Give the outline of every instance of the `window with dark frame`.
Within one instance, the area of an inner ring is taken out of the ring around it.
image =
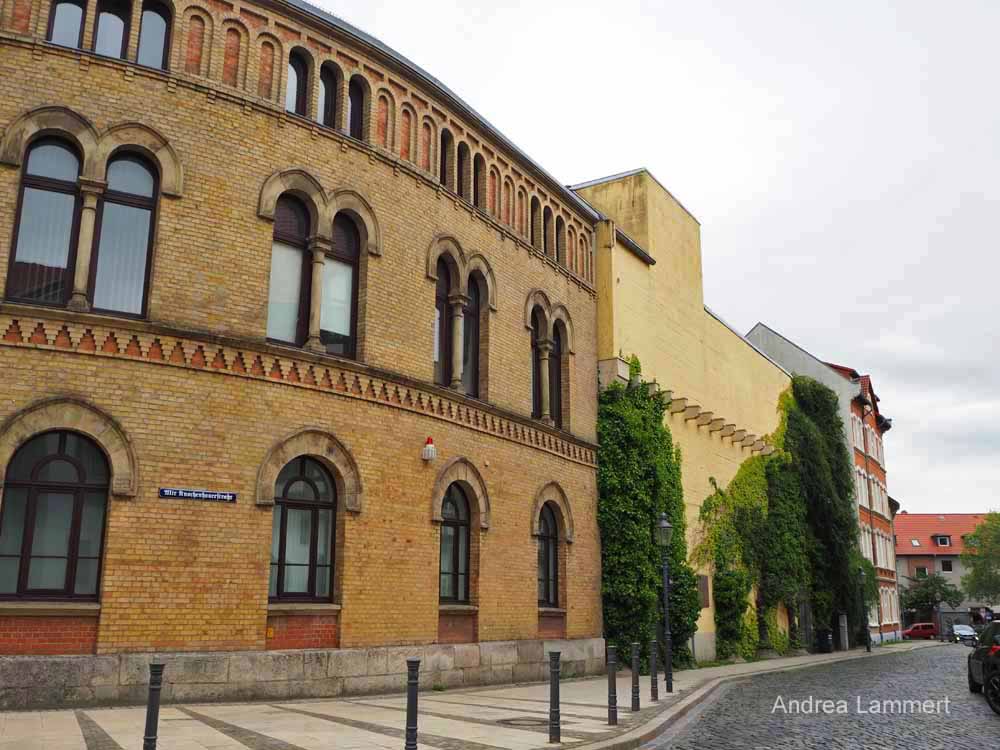
[[[96,26],[94,35],[93,50],[96,54],[109,57],[124,59],[126,55],[131,12],[130,3],[125,0],[101,0],[97,5]]]
[[[469,602],[470,532],[470,512],[469,503],[465,493],[458,483],[452,483],[447,489],[442,505],[442,516],[440,545],[439,586],[441,602],[463,604]]]
[[[0,599],[44,599],[97,600],[98,595],[110,472],[106,458],[98,446],[80,433],[54,430],[32,438],[18,449],[9,463],[5,479],[3,504],[0,508]]]
[[[557,521],[551,503],[545,503],[542,508],[539,520],[538,549],[538,603],[540,607],[549,607],[554,608],[559,606],[558,555],[558,548],[559,542]]]
[[[457,192],[462,199],[470,200],[469,189],[472,183],[469,147],[463,142],[459,142],[457,149]]]
[[[273,513],[269,585],[269,601],[332,602],[336,513],[336,488],[333,477],[319,461],[307,456],[300,456],[289,462],[280,472],[275,485],[275,503]]]
[[[290,54],[287,69],[286,92],[286,100],[285,105],[286,111],[302,116],[306,116],[307,110],[308,74],[309,66],[302,52],[294,49]]]
[[[53,44],[78,49],[82,47],[83,37],[83,23],[86,11],[86,3],[81,0],[58,0],[51,7],[47,33],[47,40]]]
[[[551,350],[549,356],[549,392],[550,414],[555,427],[561,429],[563,425],[562,414],[562,383],[564,342],[561,326],[557,323],[554,327]]]
[[[164,70],[169,70],[170,32],[172,14],[168,6],[157,0],[148,0],[143,5],[143,9],[141,17],[137,56],[137,64],[144,66]]]
[[[61,140],[44,138],[31,145],[26,155],[19,196],[12,253],[7,283],[7,299],[45,305],[60,306],[68,302],[71,291],[81,204],[78,183],[80,160],[76,150]]]
[[[357,75],[350,79],[348,95],[349,100],[348,131],[349,136],[358,140],[364,140],[364,117],[366,105],[366,94],[365,85]]]
[[[542,416],[541,363],[541,343],[544,339],[545,333],[542,311],[538,306],[532,310],[531,320],[532,324],[531,345],[532,403],[532,417],[538,419]]]
[[[450,385],[452,373],[452,335],[451,331],[452,325],[451,307],[449,303],[450,279],[451,274],[447,263],[443,258],[439,258],[436,267],[437,279],[435,293],[434,352],[434,374],[436,384],[444,386]]]
[[[480,284],[475,277],[470,277],[468,284],[468,300],[463,310],[463,369],[462,373],[463,389],[466,395],[478,398],[480,390],[479,386],[480,332],[480,317],[482,312]]]
[[[915,570],[916,577],[927,577],[927,568],[924,566],[918,566]]]
[[[278,199],[275,212],[268,305],[267,338],[271,340],[300,346],[305,342],[308,331],[309,299],[312,264],[308,254],[307,238],[310,230],[310,218],[306,207],[295,197],[285,195]]]
[[[953,561],[949,560],[942,560],[942,572],[953,572]]]
[[[146,160],[136,155],[126,153],[112,159],[107,168],[107,188],[101,199],[95,235],[94,253],[90,271],[89,295],[95,311],[104,311],[139,317],[145,315],[155,222],[155,213],[158,182],[156,172]]]
[[[336,122],[337,100],[339,88],[339,76],[337,70],[330,64],[324,64],[320,72],[320,86],[317,110],[317,120],[326,127],[335,127]]]
[[[361,238],[356,222],[342,211],[335,216],[333,231],[333,250],[324,260],[321,309],[320,338],[328,353],[352,358],[356,356],[357,303],[358,295],[358,266],[361,249]]]

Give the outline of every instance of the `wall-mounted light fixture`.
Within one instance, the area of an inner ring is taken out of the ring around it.
[[[423,460],[427,462],[435,460],[437,456],[437,450],[434,444],[432,437],[428,436],[425,444],[422,450],[421,457]]]

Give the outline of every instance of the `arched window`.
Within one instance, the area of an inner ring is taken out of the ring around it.
[[[533,247],[540,250],[542,249],[542,224],[541,205],[538,197],[532,196],[530,204],[530,242]]]
[[[92,441],[75,432],[58,431],[41,434],[26,442],[13,456],[7,470],[0,514],[0,598],[86,599],[97,600],[98,593],[109,479],[108,463],[103,453]]]
[[[349,104],[348,123],[349,129],[348,133],[350,137],[360,140],[364,140],[364,120],[366,105],[366,85],[359,76],[353,76],[349,83]]]
[[[480,318],[482,311],[482,296],[478,280],[474,277],[469,279],[468,290],[468,301],[463,310],[463,369],[462,373],[463,389],[466,394],[478,398],[480,394],[479,382],[480,368],[480,347],[481,333]]]
[[[280,472],[275,485],[269,584],[269,599],[273,601],[285,600],[304,601],[332,601],[332,589],[336,506],[336,489],[333,478],[323,465],[311,457],[300,456],[287,464]]]
[[[137,58],[138,65],[167,70],[169,63],[170,37],[170,28],[171,14],[167,6],[159,2],[147,0],[144,4],[141,19]]]
[[[463,199],[470,200],[472,189],[471,160],[469,147],[465,142],[459,142],[457,150],[457,165],[458,193]]]
[[[321,304],[321,342],[329,353],[349,357],[356,357],[356,319],[358,284],[358,265],[361,249],[361,240],[357,225],[347,214],[338,213],[334,221],[332,254],[325,257],[323,273],[323,296]]]
[[[439,577],[440,583],[440,598],[441,602],[464,603],[469,602],[470,530],[470,510],[468,500],[463,490],[458,483],[452,483],[448,488],[442,506]]]
[[[197,15],[191,15],[188,20],[187,45],[185,57],[185,72],[200,76],[202,72],[202,60],[204,56],[204,45],[206,34],[206,24],[204,19]],[[266,43],[262,46],[261,63],[261,81],[260,94],[269,98],[270,94],[270,78],[267,79],[265,89],[265,67],[269,70],[269,66],[265,66],[266,57],[263,46],[269,47],[273,56],[273,46]]]
[[[319,98],[317,110],[317,121],[328,127],[336,127],[336,121],[340,75],[339,71],[333,64],[327,63],[321,67]]]
[[[240,31],[233,27],[229,27],[226,32],[225,37],[224,56],[222,70],[222,79],[225,84],[235,87],[239,84],[242,37]]]
[[[550,207],[546,206],[543,212],[543,219],[542,248],[545,255],[551,257],[553,254],[553,215]]]
[[[433,134],[431,124],[425,120],[421,125],[420,133],[419,152],[419,164],[420,168],[426,171],[430,171],[431,167],[431,146],[433,138]]]
[[[145,310],[154,227],[157,185],[155,172],[144,159],[130,154],[125,154],[115,158],[109,163],[107,173],[107,190],[102,198],[92,277],[91,299],[94,309],[141,316]]]
[[[304,55],[300,50],[295,50],[290,53],[287,71],[285,110],[301,116],[306,116],[307,110],[308,75],[309,67]]]
[[[453,189],[454,140],[450,132],[446,129],[442,129],[441,136],[439,173],[439,182],[447,188]]]
[[[545,338],[545,329],[544,318],[541,308],[535,307],[532,312],[531,317],[532,328],[531,343],[532,371],[532,417],[536,419],[542,417],[541,361],[541,345]]]
[[[129,4],[126,0],[102,0],[98,3],[97,10],[96,27],[94,37],[94,52],[99,55],[123,59],[126,54],[129,23],[131,10]]]
[[[555,227],[555,243],[556,259],[559,265],[566,266],[566,228],[563,218],[560,216],[556,218]]]
[[[306,340],[308,322],[308,306],[311,262],[306,262],[307,240],[310,228],[309,214],[305,206],[297,199],[287,195],[279,198],[275,211],[268,307],[267,336],[271,340],[300,345]]]
[[[15,229],[14,252],[7,283],[7,295],[10,299],[52,305],[61,305],[67,303],[72,286],[72,262],[75,256],[76,236],[80,208],[77,183],[81,163],[75,150],[63,141],[44,139],[33,144],[28,152],[21,184],[20,206]]]
[[[503,203],[503,223],[508,226],[512,226],[512,187],[510,182],[505,181],[503,185],[503,195],[502,199]]]
[[[558,548],[559,542],[557,521],[551,503],[545,503],[542,508],[539,521],[538,548],[538,605],[544,607],[559,607],[558,556]]]
[[[452,335],[451,330],[452,324],[449,300],[450,282],[450,270],[447,263],[443,258],[439,258],[436,266],[437,278],[435,297],[434,348],[435,362],[434,360],[435,383],[445,386],[450,385],[452,373]]]
[[[403,108],[400,118],[400,158],[406,161],[414,161],[413,154],[413,117],[409,108]]]
[[[485,198],[486,190],[486,166],[484,158],[480,154],[476,154],[473,163],[472,188],[472,202],[477,208],[486,209],[486,202]]]
[[[52,43],[66,47],[77,48],[82,47],[83,33],[83,22],[86,6],[84,0],[58,0],[52,6],[50,14],[47,38]]]
[[[549,369],[549,399],[550,415],[556,428],[562,428],[563,424],[562,414],[563,368],[564,337],[561,324],[557,323],[554,327],[552,339],[552,344],[548,359]]]

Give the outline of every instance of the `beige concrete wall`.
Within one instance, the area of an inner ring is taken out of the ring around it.
[[[657,261],[651,266],[617,240],[606,227],[598,233],[597,263],[598,315],[598,360],[637,355],[642,362],[644,378],[654,379],[675,398],[683,398],[740,429],[762,437],[778,427],[778,396],[790,385],[790,376],[704,308],[699,224],[670,193],[645,171],[579,190],[581,195],[610,218]],[[683,488],[687,512],[689,549],[697,542],[699,506],[711,491],[710,477],[725,486],[752,451],[678,413],[668,416],[668,425],[682,452]],[[714,652],[714,615],[712,607],[702,610],[695,648],[700,659]]]

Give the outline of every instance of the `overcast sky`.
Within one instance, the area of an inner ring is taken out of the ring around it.
[[[444,82],[563,183],[570,184],[645,165],[701,221],[706,303],[745,333],[760,319],[820,357],[870,373],[884,413],[895,422],[885,441],[889,492],[910,512],[978,512],[1000,508],[1000,421],[997,279],[1000,269],[996,227],[1000,213],[1000,42],[1000,3],[995,0],[839,2],[746,0],[462,3],[445,0],[321,0],[320,5],[379,38]]]

